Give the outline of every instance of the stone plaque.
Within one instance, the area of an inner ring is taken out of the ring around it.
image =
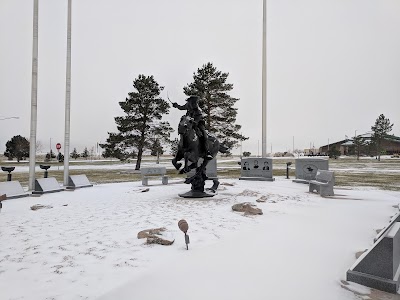
[[[32,192],[32,194],[41,194],[46,193],[59,192],[63,190],[60,185],[54,177],[49,177],[51,178],[44,178],[36,179],[35,184],[35,191]]]
[[[7,181],[5,182],[1,182],[0,185],[0,195],[5,194],[6,194],[6,199],[10,199],[24,197],[30,195],[26,193],[25,192],[19,181]]]
[[[86,175],[82,174],[83,175],[70,175],[69,178],[68,187],[66,188],[74,189],[76,188],[91,187],[93,186],[89,181]]]
[[[327,170],[329,169],[328,164],[328,159],[320,158],[297,158],[296,160],[295,158],[296,178],[297,179],[309,181],[310,180],[315,180],[316,176],[318,170]]]
[[[274,180],[273,175],[273,167],[272,158],[242,158],[241,163],[241,177],[238,179],[245,180],[267,180],[272,181]]]

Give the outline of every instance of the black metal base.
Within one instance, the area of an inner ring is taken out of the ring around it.
[[[183,194],[179,194],[180,197],[187,198],[203,198],[212,197],[216,195],[216,192],[208,191],[204,192],[191,190]]]

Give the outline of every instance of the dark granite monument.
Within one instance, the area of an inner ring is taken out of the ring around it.
[[[347,280],[363,285],[391,293],[396,294],[399,289],[400,283],[400,222],[394,222],[375,242],[371,249],[361,255],[354,265],[347,271]]]

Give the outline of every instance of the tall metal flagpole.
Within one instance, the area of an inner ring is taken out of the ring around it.
[[[262,157],[266,157],[267,151],[267,124],[266,119],[267,99],[267,73],[266,64],[267,56],[266,58],[267,42],[266,38],[267,24],[266,20],[267,16],[267,0],[263,0],[263,28],[262,51]]]
[[[29,190],[33,191],[35,187],[35,176],[36,154],[36,142],[37,120],[37,92],[38,70],[38,0],[34,0],[33,23],[33,39],[32,62],[32,73],[31,96],[31,113],[30,136],[30,141],[29,164]]]
[[[68,186],[69,172],[69,155],[70,149],[69,151],[70,143],[70,111],[71,77],[71,16],[72,0],[68,0],[68,10],[67,33],[67,53],[66,76],[66,87],[65,110],[65,128],[64,151],[64,178],[63,182],[64,186]]]

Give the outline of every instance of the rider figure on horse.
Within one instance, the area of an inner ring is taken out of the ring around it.
[[[187,110],[186,115],[194,119],[194,128],[205,153],[205,159],[209,160],[213,159],[213,157],[209,150],[208,143],[208,137],[207,133],[205,129],[205,123],[203,113],[198,104],[199,100],[199,96],[191,96],[186,100],[186,104],[181,106],[175,102],[173,105],[174,108],[178,108],[180,110]]]

